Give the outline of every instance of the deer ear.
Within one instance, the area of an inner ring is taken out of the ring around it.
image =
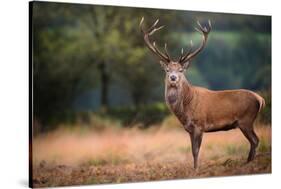
[[[160,60],[160,64],[163,69],[165,69],[167,65],[166,64],[166,63]]]
[[[183,65],[183,69],[185,69],[185,70],[189,67],[190,63],[189,61],[185,62]]]

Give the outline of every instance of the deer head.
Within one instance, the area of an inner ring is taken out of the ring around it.
[[[185,69],[186,71],[190,65],[191,60],[200,52],[202,51],[206,44],[209,32],[211,31],[211,23],[209,19],[208,25],[209,23],[209,27],[203,27],[198,20],[197,23],[199,27],[197,28],[195,27],[196,31],[198,31],[202,36],[202,42],[200,46],[195,50],[192,49],[193,45],[192,41],[190,41],[190,45],[189,49],[185,54],[183,49],[184,48],[182,48],[180,57],[176,60],[172,60],[172,59],[168,52],[167,48],[167,44],[165,43],[165,49],[164,53],[159,50],[156,45],[156,42],[151,43],[149,37],[157,31],[164,27],[165,26],[162,26],[158,27],[157,25],[159,21],[159,19],[156,20],[152,26],[147,29],[144,29],[143,22],[144,22],[144,18],[142,18],[140,22],[140,28],[144,36],[144,40],[148,48],[156,55],[160,58],[160,63],[166,73],[166,81],[172,86],[177,86],[184,77],[185,79],[184,73]]]

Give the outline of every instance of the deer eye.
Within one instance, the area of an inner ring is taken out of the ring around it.
[[[167,68],[166,71],[167,72],[171,71]]]
[[[183,72],[183,69],[181,68],[180,67],[179,72]]]

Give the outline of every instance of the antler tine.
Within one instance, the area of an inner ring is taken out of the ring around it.
[[[162,29],[164,26],[159,26],[161,27],[156,28],[157,22],[158,24],[159,20],[158,18],[151,27],[146,31],[145,31],[143,26],[144,18],[143,16],[142,18],[139,25],[141,29],[141,30],[144,34],[147,33],[150,35],[151,35],[158,30]]]
[[[167,46],[165,43],[165,53],[162,53],[157,47],[155,42],[154,41],[152,45],[149,37],[157,31],[163,28],[165,26],[156,27],[159,21],[159,19],[156,20],[151,27],[150,26],[148,30],[145,30],[143,26],[144,18],[143,16],[140,22],[140,26],[141,30],[144,35],[144,40],[149,49],[155,54],[162,60],[167,63],[169,63],[171,59],[167,51]]]
[[[168,58],[171,59],[171,58],[168,52],[167,47],[167,43],[165,43],[165,53]]]
[[[196,27],[193,28],[197,31],[197,32],[202,33],[202,30],[201,30]]]
[[[155,28],[151,28],[153,29],[147,33],[149,33],[149,37],[150,36],[155,32],[163,28],[165,26],[163,25],[157,28],[153,27]]]
[[[182,63],[183,60],[190,54],[192,50],[193,44],[192,39],[190,42],[190,47],[186,54],[184,56],[183,53],[183,49],[182,47],[181,54],[181,55],[178,62],[181,63]]]
[[[155,52],[158,52],[156,53],[160,54],[163,53],[159,50],[158,49],[155,41],[154,40],[153,44]],[[167,52],[165,52],[165,54],[167,57],[167,58],[171,59],[170,58]],[[165,49],[165,51],[166,51],[166,50]]]
[[[212,27],[211,25],[211,21],[209,19],[208,22],[209,27],[207,28],[205,25],[204,27],[199,23],[201,22],[197,21],[197,25],[199,26],[199,29],[195,27],[195,28],[199,33],[203,33],[205,35],[209,33]]]
[[[182,47],[181,51],[181,55],[178,61],[179,63],[181,61],[184,55],[183,56],[184,51]]]
[[[212,25],[210,20],[208,20],[209,27],[208,32],[210,32],[212,28]]]
[[[197,21],[197,25],[201,28],[199,29],[203,29],[203,28],[200,22],[199,21],[198,19]]]
[[[193,52],[187,53],[185,57],[183,57],[180,61],[181,64],[183,64],[190,61],[193,58],[200,52],[202,51],[206,44],[209,32],[210,32],[212,27],[211,22],[209,19],[208,22],[209,27],[207,28],[206,26],[204,27],[201,25],[199,21],[197,21],[197,26],[198,24],[199,28],[195,27],[196,31],[197,31],[202,34],[202,42],[200,46]]]
[[[143,16],[140,22],[139,26],[142,32],[142,33],[146,33],[145,32],[143,28],[144,17]]]
[[[148,30],[149,31],[151,31],[155,28],[159,21],[159,19],[157,19],[154,23]]]

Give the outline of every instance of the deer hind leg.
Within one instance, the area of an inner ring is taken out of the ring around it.
[[[202,132],[195,129],[193,131],[189,133],[190,135],[191,143],[192,147],[192,151],[194,162],[194,169],[197,169],[198,165],[198,156],[202,140],[203,134]]]
[[[253,127],[251,126],[250,128],[246,128],[240,127],[240,129],[244,135],[248,140],[250,144],[250,149],[247,161],[248,162],[252,161],[254,158],[256,153],[256,149],[259,143],[259,139],[254,131]]]

